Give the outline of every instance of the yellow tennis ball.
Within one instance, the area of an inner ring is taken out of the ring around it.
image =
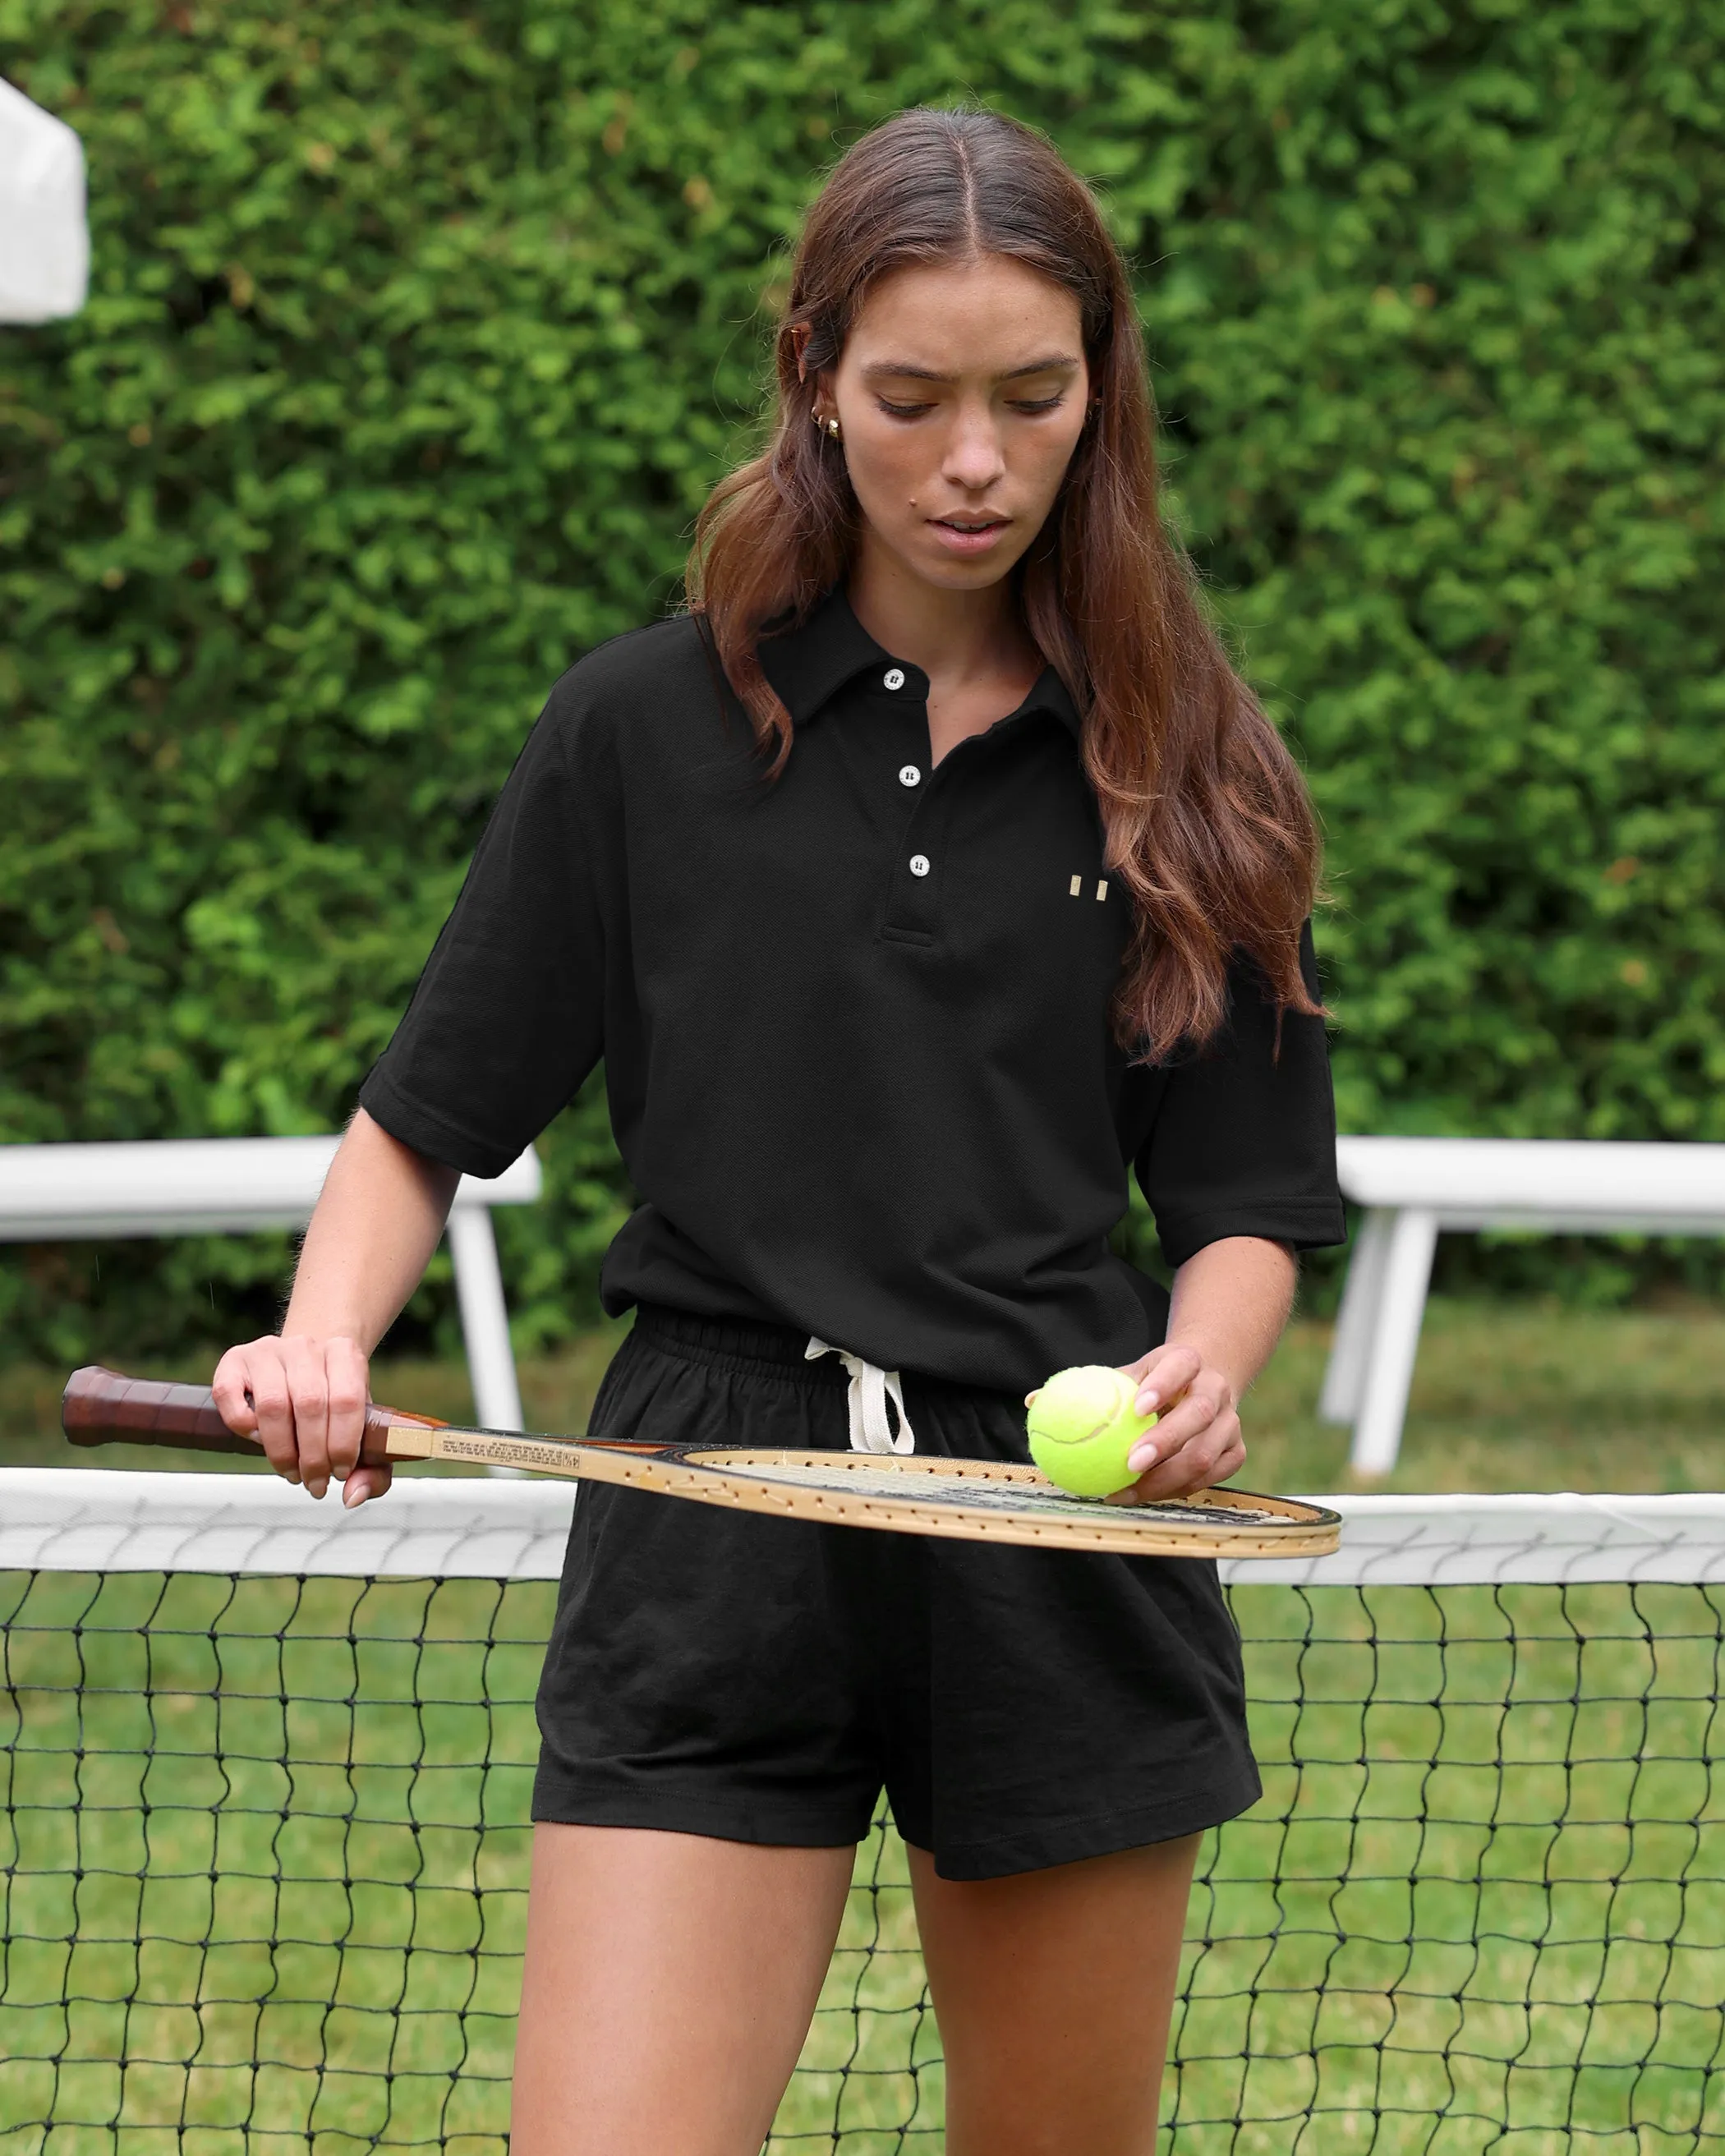
[[[1158,1419],[1157,1414],[1140,1415],[1133,1406],[1138,1383],[1121,1371],[1106,1366],[1078,1366],[1058,1372],[1028,1399],[1027,1430],[1032,1460],[1050,1481],[1071,1495],[1102,1497],[1124,1488],[1137,1478],[1127,1462],[1132,1449]]]

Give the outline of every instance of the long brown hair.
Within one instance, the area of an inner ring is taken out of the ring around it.
[[[912,109],[890,118],[848,150],[831,174],[804,223],[776,346],[777,403],[765,451],[720,481],[698,518],[687,577],[691,605],[707,623],[718,660],[778,769],[789,751],[793,721],[762,672],[756,647],[763,628],[794,626],[850,568],[861,517],[843,461],[811,424],[818,373],[835,365],[867,293],[896,268],[998,254],[1020,261],[1072,293],[1079,304],[1095,408],[1046,521],[1016,572],[1018,600],[1028,632],[1065,683],[1082,715],[1083,761],[1105,824],[1106,861],[1131,892],[1136,925],[1117,998],[1116,1027],[1131,1052],[1155,1060],[1212,1036],[1226,1016],[1228,964],[1237,949],[1255,959],[1280,1008],[1317,1011],[1300,972],[1299,932],[1314,901],[1319,853],[1315,815],[1294,760],[1228,660],[1199,602],[1192,570],[1158,516],[1153,407],[1130,278],[1087,188],[1043,137],[1011,120],[983,110]],[[809,331],[800,380],[796,336]]]

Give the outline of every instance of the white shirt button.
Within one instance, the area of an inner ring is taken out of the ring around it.
[[[898,775],[901,784],[907,788],[913,788],[920,783],[922,774],[918,767],[911,764],[907,764],[901,767]]]
[[[884,685],[889,691],[896,691],[905,685],[906,676],[902,670],[896,666],[888,670],[884,675]]]
[[[920,878],[925,877],[930,873],[931,865],[929,859],[924,855],[919,854],[911,857],[908,865],[912,875]]]

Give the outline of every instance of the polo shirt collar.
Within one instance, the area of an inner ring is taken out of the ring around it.
[[[768,681],[787,706],[795,726],[809,722],[844,688],[860,675],[899,668],[924,696],[927,691],[927,676],[910,662],[896,659],[874,639],[856,618],[841,580],[819,600],[803,623],[788,631],[762,637],[758,655]],[[1018,711],[1024,715],[1040,709],[1057,719],[1076,742],[1082,733],[1081,718],[1071,695],[1055,668],[1046,664]]]

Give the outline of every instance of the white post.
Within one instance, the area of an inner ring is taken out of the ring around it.
[[[1394,1215],[1392,1209],[1372,1208],[1364,1212],[1354,1240],[1317,1410],[1319,1419],[1333,1424],[1352,1424],[1357,1418],[1366,1363],[1374,1332]]]
[[[1425,1209],[1407,1208],[1397,1214],[1390,1235],[1373,1340],[1368,1358],[1349,1464],[1358,1475],[1387,1474],[1396,1463],[1414,1368],[1437,1232],[1436,1214]]]
[[[515,1432],[523,1429],[522,1413],[508,1328],[508,1318],[492,1225],[488,1209],[482,1204],[454,1206],[447,1226],[477,1421],[482,1427]]]

